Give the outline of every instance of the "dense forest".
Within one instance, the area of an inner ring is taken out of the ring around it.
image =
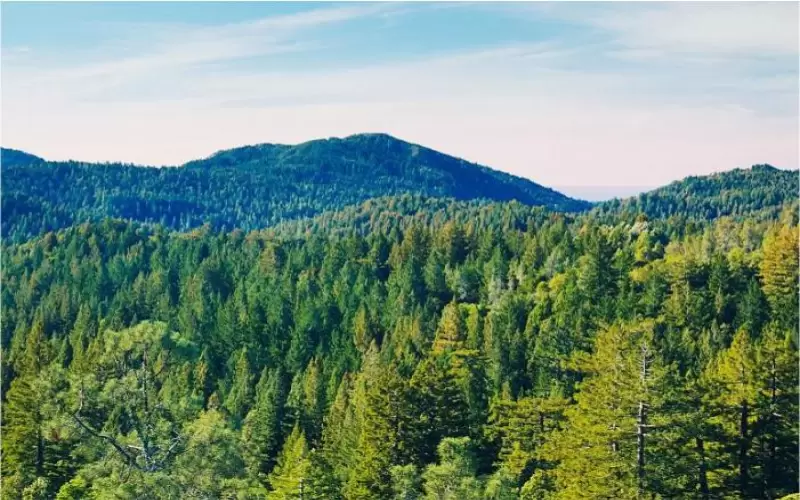
[[[799,184],[798,171],[781,170],[769,165],[756,165],[749,169],[738,169],[706,176],[690,177],[661,188],[627,199],[617,199],[600,204],[595,210],[618,218],[621,214],[630,218],[642,213],[650,217],[666,217],[676,213],[690,213],[695,217],[708,219],[724,216],[755,218],[773,218],[777,216],[783,204],[797,199]]]
[[[361,202],[377,192],[362,182],[357,191],[345,182],[299,184],[293,194],[258,194],[254,181],[273,178],[260,158],[296,154],[278,147],[231,151],[179,169],[160,170],[39,163],[37,167],[4,167],[2,292],[2,498],[476,499],[779,498],[798,491],[798,233],[797,174],[761,167],[673,185],[649,196],[561,214],[509,194],[485,201],[499,177],[488,174],[479,196],[424,182],[414,193]],[[179,188],[196,195],[197,212],[162,211],[161,195]],[[151,202],[138,217],[108,209],[134,192]],[[264,224],[352,202],[360,204],[264,229]],[[183,176],[209,172],[218,189],[213,197]],[[400,178],[375,176],[381,195],[400,194]],[[353,164],[355,180],[371,162],[327,162],[333,170]],[[64,225],[71,226],[24,241],[24,236]],[[104,202],[95,200],[97,184],[109,190]],[[426,180],[435,175],[421,167],[415,171]],[[562,208],[583,208],[559,197]],[[144,221],[111,220],[103,214]]]
[[[590,203],[572,199],[527,180],[474,164],[382,134],[362,134],[340,139],[316,140],[294,146],[265,144],[221,151],[208,158],[172,168],[150,168],[124,164],[93,164],[77,162],[48,162],[35,156],[15,150],[2,149],[2,236],[13,241],[20,241],[82,222],[110,217],[162,225],[173,230],[188,230],[209,222],[217,230],[253,230],[362,202],[370,198],[411,193],[434,197],[450,197],[460,200],[482,199],[500,201],[516,200],[527,205],[537,205],[563,211],[579,211],[589,209]]]

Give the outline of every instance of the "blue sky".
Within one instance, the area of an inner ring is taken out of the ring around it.
[[[619,191],[659,185],[678,178],[765,162],[786,168],[798,167],[798,3],[97,3],[3,3],[2,7],[2,143],[52,159],[117,160],[156,165],[172,165],[238,145],[267,142],[291,143],[362,132],[384,132],[553,186],[600,186]]]

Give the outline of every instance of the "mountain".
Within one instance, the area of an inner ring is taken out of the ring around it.
[[[16,210],[13,229],[101,217],[127,196],[131,216],[145,221],[197,207],[196,219],[178,219],[178,226],[219,216],[218,224],[264,222],[274,209],[284,221],[256,231],[219,231],[209,225],[182,232],[156,225],[108,218],[86,222],[2,247],[0,306],[0,394],[3,406],[3,498],[318,498],[345,499],[432,498],[451,487],[452,498],[778,498],[797,491],[798,225],[796,210],[786,210],[797,174],[764,167],[681,181],[641,197],[582,212],[565,213],[506,199],[507,192],[525,193],[532,186],[380,135],[292,146],[265,145],[229,150],[175,169],[51,162],[15,154],[5,166],[3,204]],[[498,200],[455,198],[484,192],[505,181]],[[364,195],[405,191],[319,212]],[[317,213],[312,217],[288,219],[290,211]],[[645,209],[660,218],[640,220]],[[65,213],[65,220],[36,220]],[[724,212],[739,216],[712,220]]]
[[[185,230],[206,223],[221,229],[240,228],[246,230],[267,227],[283,221],[304,217],[362,202],[370,198],[408,193],[432,197],[450,197],[460,200],[486,199],[498,201],[516,200],[526,205],[541,206],[560,211],[582,211],[591,207],[590,203],[573,199],[528,180],[488,168],[383,134],[362,134],[348,137],[312,141],[294,146],[266,144],[221,151],[205,159],[193,161],[177,168],[151,168],[125,164],[94,164],[79,162],[48,162],[22,152],[3,149],[2,210],[4,217],[3,236],[18,241],[47,231],[109,216],[149,223],[159,223],[173,229]]]
[[[18,150],[7,148],[0,148],[0,163],[4,168],[14,166],[25,166],[35,164],[43,163],[45,160],[37,156]]]
[[[634,217],[642,213],[651,218],[664,218],[672,216],[681,216],[693,219],[711,220],[722,216],[767,218],[776,216],[786,204],[797,200],[800,177],[798,170],[782,170],[769,165],[755,165],[748,169],[737,169],[705,176],[692,176],[638,196],[625,199],[616,199],[600,203],[592,210],[595,214]]]
[[[565,217],[570,220],[576,217],[595,218],[609,224],[615,224],[621,220],[633,222],[643,213],[653,220],[658,219],[664,221],[673,216],[709,221],[724,216],[745,217],[757,220],[776,220],[788,204],[797,201],[796,188],[800,179],[797,171],[780,170],[766,165],[757,165],[749,169],[740,169],[708,176],[690,177],[635,197],[598,203],[593,210]],[[401,195],[376,198],[354,205],[308,217],[290,220],[276,225],[269,232],[289,236],[299,237],[322,230],[328,233],[352,233],[365,234],[376,230],[385,232],[392,228],[406,228],[413,224],[422,223],[431,227],[440,227],[449,222],[483,228],[490,227],[525,230],[550,216],[546,209],[513,202],[509,203],[486,200],[456,200],[452,198],[432,198],[415,195]]]

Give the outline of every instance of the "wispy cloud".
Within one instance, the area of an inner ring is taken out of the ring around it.
[[[794,2],[647,2],[643,3],[593,4],[531,4],[530,15],[551,17],[579,24],[610,35],[610,42],[626,49],[628,54],[647,55],[670,53],[721,55],[740,57],[744,55],[767,57],[778,55],[794,55],[798,53],[798,4]]]
[[[372,15],[391,13],[392,4],[364,4],[344,7],[318,8],[293,14],[268,17],[244,22],[207,26],[152,23],[129,26],[128,36],[138,36],[138,39],[127,42],[139,46],[135,55],[106,58],[95,56],[98,61],[85,64],[75,64],[64,67],[55,60],[48,60],[47,64],[54,67],[43,70],[33,65],[38,61],[28,61],[26,69],[36,68],[24,76],[48,82],[78,80],[92,80],[96,85],[104,83],[113,84],[139,77],[152,77],[166,72],[179,73],[204,64],[234,61],[249,58],[309,50],[320,47],[315,41],[297,40],[302,32],[328,25],[347,22]],[[103,78],[107,78],[108,82],[97,82]]]
[[[693,54],[722,54],[740,57],[744,54],[761,56],[782,55],[794,55],[798,53],[798,4],[794,2],[773,3],[765,2],[711,3],[692,3],[677,2],[668,4],[646,4],[643,8],[621,10],[589,17],[584,20],[589,24],[615,33],[617,42],[625,46]]]

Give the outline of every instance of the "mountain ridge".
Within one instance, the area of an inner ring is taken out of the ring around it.
[[[450,197],[461,200],[486,199],[497,201],[516,200],[529,206],[543,206],[556,211],[584,211],[592,207],[591,203],[571,198],[532,181],[483,166],[383,134],[358,134],[352,136],[309,141],[295,146],[265,144],[222,150],[204,159],[188,162],[176,168],[147,168],[121,163],[50,162],[12,150],[2,149],[4,236],[16,241],[79,222],[115,217],[149,223],[160,223],[171,229],[186,230],[207,222],[221,229],[260,229],[288,220],[311,216],[377,197],[409,193],[432,197]]]
[[[747,168],[735,168],[731,170],[699,176],[695,175],[674,181],[664,186],[628,198],[617,198],[598,203],[593,209],[594,213],[609,215],[636,216],[640,214],[655,218],[664,218],[674,215],[681,215],[699,219],[712,219],[724,216],[750,216],[766,211],[774,215],[787,203],[797,200],[800,186],[800,170],[787,170],[778,168],[768,164],[757,164]]]

